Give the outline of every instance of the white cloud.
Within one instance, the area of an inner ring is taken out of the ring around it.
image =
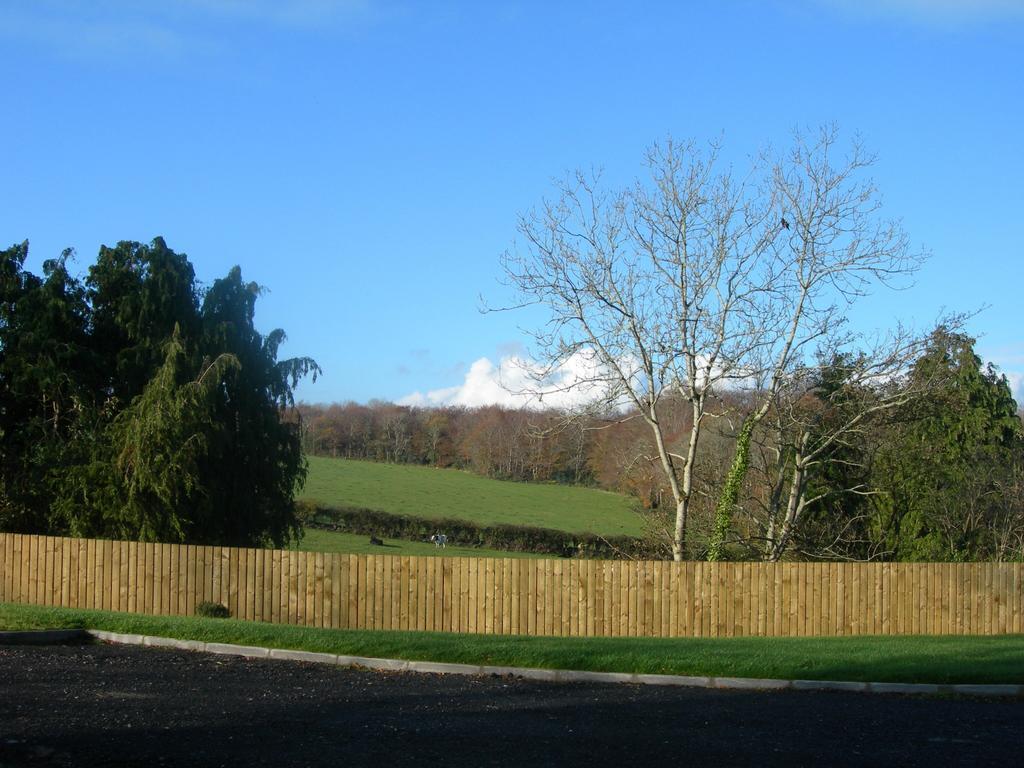
[[[609,371],[599,364],[592,353],[579,350],[553,371],[546,371],[538,364],[516,355],[504,356],[496,366],[488,357],[482,357],[473,363],[460,385],[423,392],[416,391],[400,399],[398,404],[425,407],[453,405],[471,407],[498,405],[515,408],[524,407],[542,408],[547,407],[566,409],[582,407],[604,400],[611,390]]]
[[[1002,371],[1007,379],[1012,393],[1019,406],[1024,404],[1024,372],[1018,371]]]
[[[232,44],[223,29],[245,23],[296,33],[329,33],[358,28],[390,14],[383,2],[367,0],[177,0],[161,3],[142,3],[127,0],[36,0],[32,3],[0,8],[0,37],[31,41],[45,45],[65,56],[76,58],[118,59],[130,50],[132,55],[171,60],[222,51]]]
[[[998,372],[1006,376],[1012,394],[1019,406],[1024,406],[1024,348],[1020,343],[1006,346],[991,348],[993,347],[980,346],[976,351],[981,358],[984,364],[994,364]]]
[[[0,36],[38,43],[59,51],[61,55],[73,58],[88,58],[95,57],[115,59],[131,49],[132,55],[156,58],[175,58],[188,52],[194,53],[197,45],[207,48],[205,41],[194,40],[157,18],[144,18],[139,14],[118,14],[106,6],[100,5],[94,8],[72,6],[66,9],[57,8],[48,2],[35,6],[27,6],[0,8]]]

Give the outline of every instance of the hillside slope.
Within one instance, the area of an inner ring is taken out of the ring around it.
[[[455,518],[483,524],[500,523],[541,527],[573,532],[591,532],[606,536],[621,535],[638,536],[642,533],[641,518],[635,511],[633,500],[623,495],[579,487],[498,481],[455,470],[406,465],[397,465],[310,456],[309,477],[300,498],[338,507],[363,507],[398,514],[407,514],[430,518]]]

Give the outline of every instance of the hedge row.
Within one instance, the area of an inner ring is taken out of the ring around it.
[[[435,533],[443,533],[451,545],[543,554],[555,556],[600,559],[617,559],[628,558],[655,559],[662,556],[650,542],[629,537],[603,537],[589,533],[570,533],[546,528],[501,524],[488,526],[457,519],[429,519],[406,515],[391,514],[372,509],[327,507],[304,501],[297,503],[299,514],[307,527],[378,537],[414,541],[428,541]]]

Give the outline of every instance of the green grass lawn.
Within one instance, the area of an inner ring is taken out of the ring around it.
[[[429,542],[415,542],[396,539],[384,539],[384,547],[369,544],[369,536],[306,528],[303,538],[296,548],[301,551],[330,552],[349,554],[372,554],[422,556],[475,557],[551,558],[551,556],[525,552],[515,552],[449,545],[442,550]]]
[[[668,639],[606,638],[537,638],[427,633],[313,629],[231,620],[188,617],[153,617],[119,613],[0,604],[0,629],[65,628],[78,627],[186,639],[374,657],[541,668],[712,676],[893,682],[954,683],[1024,683],[1024,634],[983,637],[922,637]]]
[[[634,501],[624,495],[580,487],[499,481],[456,470],[327,458],[310,456],[308,480],[300,498],[317,501],[328,506],[359,507],[429,518],[455,518],[483,524],[500,523],[548,528],[577,533],[590,532],[608,536],[617,535],[638,536],[642,534],[641,520],[634,510]]]

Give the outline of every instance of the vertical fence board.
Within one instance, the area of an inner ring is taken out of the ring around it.
[[[451,614],[451,623],[452,631],[468,633],[472,631],[469,624],[469,611],[468,606],[470,590],[470,581],[469,564],[467,559],[460,557],[451,562],[452,576],[451,601],[452,605]]]
[[[237,598],[238,584],[237,571],[238,563],[237,550],[229,547],[218,547],[219,583],[218,587],[221,595],[220,601],[228,610],[231,616],[237,617]]]
[[[164,544],[165,552],[167,572],[168,598],[166,608],[166,613],[170,615],[176,615],[179,613],[178,604],[178,599],[180,590],[179,579],[180,575],[179,556],[179,551],[180,547],[176,545]]]
[[[370,585],[373,598],[373,607],[372,628],[381,630],[384,626],[384,556],[381,555],[374,558],[372,581]]]
[[[454,631],[456,624],[462,626],[461,619],[463,614],[461,606],[462,573],[461,560],[451,560],[446,558],[438,564],[435,557],[434,562],[434,589],[433,600],[434,626],[437,630],[446,631]]]
[[[21,534],[15,534],[13,555],[15,572],[12,582],[13,601],[20,603],[28,602],[27,585],[27,570],[28,554],[25,550],[27,543],[26,537]],[[86,547],[86,542],[82,541],[82,546]],[[84,579],[82,591],[84,593]]]
[[[13,534],[3,532],[0,536],[0,550],[2,550],[2,564],[0,564],[0,601],[7,602],[13,602],[13,595],[12,586],[15,570],[15,566],[13,560]]]
[[[305,604],[304,619],[303,624],[306,626],[316,626],[316,587],[315,580],[316,560],[315,553],[311,552],[306,552],[302,558],[305,582],[304,597]]]
[[[12,571],[7,548],[7,544],[10,534],[0,532],[0,602],[9,602],[10,598],[8,581],[9,575]]]
[[[330,567],[332,574],[332,587],[330,599],[331,605],[331,612],[330,627],[335,628],[347,628],[347,556],[332,552],[330,556]]]
[[[38,539],[37,559],[38,565],[36,599],[36,604],[43,605],[50,605],[53,559],[51,548],[51,537],[41,535]]]
[[[510,633],[511,619],[511,559],[502,557],[495,561],[495,587],[494,591],[495,609],[495,625],[494,630],[496,634],[506,635]]]
[[[263,549],[255,549],[253,555],[253,593],[252,612],[254,621],[267,621],[265,610],[267,592],[266,569],[266,559],[272,556],[271,551]]]
[[[30,536],[28,550],[28,588],[29,602],[35,604],[39,602],[39,595],[41,591],[39,587],[40,575],[42,568],[39,561],[40,543],[40,537],[36,536]],[[102,605],[102,582],[100,579],[100,600]]]
[[[306,610],[305,591],[305,554],[297,551],[288,551],[288,584],[289,620],[293,625],[300,626],[304,623]]]
[[[565,582],[563,570],[563,566],[568,564],[561,560],[552,561],[553,597],[552,606],[553,610],[552,617],[552,633],[557,636],[565,636],[568,622],[565,612]]]
[[[412,570],[412,560],[407,556],[400,557],[399,581],[399,585],[398,589],[400,598],[398,608],[398,628],[402,630],[409,630],[410,626],[410,612],[413,608],[414,604],[410,589],[410,578]],[[412,582],[414,586],[414,576]]]
[[[730,569],[732,573],[732,583],[734,612],[731,623],[732,636],[742,636],[747,634],[748,620],[751,608],[751,598],[750,581],[752,577],[751,563],[730,563]]]
[[[392,579],[393,569],[393,558],[389,556],[381,556],[380,594],[381,602],[380,623],[379,628],[392,630],[393,610]]]
[[[729,636],[731,626],[730,622],[731,612],[731,591],[729,581],[729,573],[725,563],[718,562],[713,564],[713,570],[714,578],[712,582],[713,597],[718,609],[715,636],[722,637]]]
[[[550,589],[548,581],[548,571],[551,563],[545,559],[537,562],[536,581],[536,608],[537,614],[536,635],[551,635],[551,612],[550,608],[551,600]]]
[[[342,568],[342,597],[344,609],[343,624],[344,628],[356,628],[358,624],[358,572],[359,560],[356,555],[344,555],[341,562]]]
[[[391,569],[389,574],[390,584],[389,588],[391,607],[391,616],[389,624],[390,628],[396,630],[400,629],[403,597],[401,589],[401,557],[389,556],[388,559],[391,565]]]
[[[209,574],[210,578],[210,600],[212,602],[226,606],[227,596],[223,591],[222,566],[222,557],[221,548],[217,546],[209,546],[210,568]]]
[[[1022,583],[1022,575],[1024,575],[1024,564],[1020,563],[1015,563],[1011,565],[1013,577],[1012,585],[1013,605],[1012,633],[1022,633],[1022,601],[1024,598],[1024,583]]]
[[[7,583],[7,599],[13,603],[21,602],[20,593],[21,557],[20,540],[20,534],[6,534],[9,538],[9,546],[6,561],[9,573],[4,575]]]
[[[36,563],[36,591],[34,603],[40,605],[48,605],[49,570],[52,566],[52,555],[49,555],[49,537],[43,536],[37,536],[37,546],[35,555]]]
[[[428,629],[427,620],[428,563],[437,558],[421,557],[416,557],[414,561],[416,573],[416,608],[414,620],[416,630],[424,630]]]
[[[70,600],[72,584],[71,567],[72,569],[71,558],[73,541],[67,538],[60,539],[61,565],[61,576],[59,605],[66,607],[70,605]],[[4,575],[0,572],[0,584],[4,583]],[[0,549],[6,549],[1,544]],[[134,606],[128,609],[134,611]],[[130,590],[130,595],[133,594]]]
[[[43,569],[42,589],[39,602],[44,605],[53,605],[54,579],[54,563],[55,541],[53,537],[46,536],[42,540],[43,555],[42,553]]]
[[[329,554],[314,551],[312,560],[313,586],[314,593],[313,600],[313,614],[314,626],[318,628],[330,628],[330,605],[327,599],[327,594],[330,589],[331,574],[329,570]]]
[[[26,602],[23,596],[22,585],[22,577],[24,570],[24,564],[25,560],[22,549],[23,545],[23,535],[14,533],[13,538],[11,561],[12,568],[11,589],[11,601],[17,603]],[[86,542],[82,542],[83,547]]]
[[[436,632],[443,619],[435,615],[437,580],[437,570],[445,565],[451,567],[450,561],[440,561],[436,558],[426,558],[425,567],[424,602],[423,610],[424,620],[424,629]],[[442,601],[442,614],[446,606],[448,611],[447,620],[442,622],[451,628],[452,625],[451,612],[451,598],[447,601]],[[451,589],[451,576],[448,580],[448,588]]]
[[[278,623],[282,622],[281,615],[281,579],[282,559],[280,550],[275,550],[270,553],[269,562],[270,567],[269,582],[270,595],[269,618],[271,622]]]
[[[162,562],[163,572],[162,590],[163,588],[162,600],[164,608],[164,614],[170,615],[172,612],[172,576],[175,576],[176,549],[175,545],[169,544],[159,544],[163,550],[163,558]]]
[[[37,555],[39,564],[37,595],[37,604],[50,605],[50,596],[52,588],[52,577],[53,559],[51,547],[52,538],[47,536],[39,537],[39,547]],[[115,602],[112,594],[111,599],[111,607]]]
[[[39,568],[38,563],[39,537],[35,536],[27,536],[25,551],[26,577],[26,588],[27,602],[32,603],[37,603],[38,583],[38,576]],[[102,603],[102,594],[100,597],[100,608]]]
[[[481,631],[487,634],[494,634],[494,616],[497,609],[495,590],[495,573],[494,566],[495,562],[493,558],[486,558],[482,563],[480,582],[482,586],[482,598],[479,603],[482,613],[480,620]]]
[[[264,556],[270,554],[269,550],[265,550],[257,548],[252,548],[247,551],[247,579],[249,586],[249,592],[247,596],[247,611],[252,621],[263,621],[263,603],[266,590],[265,575],[265,565]]]
[[[535,636],[542,634],[543,630],[541,583],[540,560],[532,559],[525,564],[526,572],[526,590],[521,601],[525,604],[522,628],[524,634]]]

